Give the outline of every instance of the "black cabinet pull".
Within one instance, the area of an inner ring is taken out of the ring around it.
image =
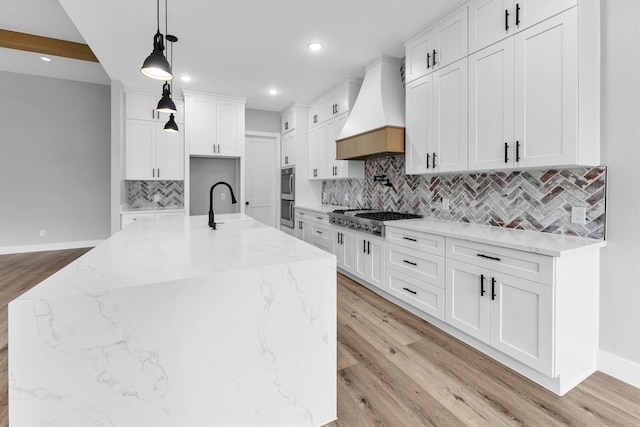
[[[508,150],[509,146],[507,142],[505,142],[504,157],[504,162],[507,163],[508,163]]]
[[[156,178],[155,177],[155,168],[152,168],[152,177]]]
[[[484,285],[484,278],[485,278],[483,274],[480,275],[481,292],[481,296],[484,296],[485,292]]]
[[[288,122],[285,122],[285,130],[288,130],[289,125]]]
[[[315,218],[322,221],[324,219],[321,217],[317,217]]]
[[[436,166],[436,154],[434,151],[433,156],[433,166],[431,167],[435,168]]]
[[[431,68],[430,67],[430,63],[431,57],[430,53],[427,53],[427,69]]]
[[[370,254],[371,253],[370,248],[371,244],[370,246],[370,241],[367,241],[367,254]]]
[[[403,239],[406,240],[414,242],[417,242],[417,239],[412,238],[405,236],[403,236]]]
[[[505,31],[508,31],[509,29],[508,21],[509,15],[509,13],[507,9],[505,9]]]
[[[437,62],[436,64],[436,51],[437,50],[433,49],[433,66],[436,66]]]
[[[313,117],[314,124],[317,123],[318,117],[316,113]]]
[[[518,2],[516,5],[516,23],[515,21],[516,26],[519,26],[520,22],[520,6]]]
[[[426,168],[429,169],[430,167],[430,155],[431,154],[427,153],[426,164]]]
[[[403,291],[404,290],[411,293],[415,295],[417,294],[417,292],[410,289],[406,287],[403,287]]]
[[[363,240],[363,253],[366,253],[366,242],[367,241]]]
[[[477,256],[480,257],[497,261],[501,261],[501,259],[497,257],[489,256],[484,254],[478,253]]]
[[[495,300],[496,295],[495,292],[495,285],[496,281],[495,278],[492,277],[491,289],[492,295],[492,300]]]
[[[410,260],[403,260],[403,262],[414,266],[417,266],[417,263],[409,261]]]
[[[340,240],[340,244],[343,244],[344,242],[344,237],[343,233],[339,233]]]
[[[516,141],[516,162],[519,162],[520,160],[520,145],[519,141]]]

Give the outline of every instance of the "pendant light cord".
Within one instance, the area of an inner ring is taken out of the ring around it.
[[[159,25],[160,20],[159,15],[159,1],[161,0],[157,0],[157,28],[159,33],[159,27],[160,23]]]

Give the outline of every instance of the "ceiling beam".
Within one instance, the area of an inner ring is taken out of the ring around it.
[[[94,62],[99,62],[88,45],[80,43],[63,40],[0,29],[0,47],[33,52]]]

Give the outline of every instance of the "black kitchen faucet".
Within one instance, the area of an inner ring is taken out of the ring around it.
[[[209,219],[208,224],[214,231],[216,228],[216,224],[214,219],[213,204],[213,191],[215,187],[221,184],[225,185],[229,188],[232,200],[231,201],[232,204],[236,204],[237,202],[232,189],[230,185],[225,182],[221,181],[214,184],[210,189],[210,201],[209,210],[208,215],[209,213]]]

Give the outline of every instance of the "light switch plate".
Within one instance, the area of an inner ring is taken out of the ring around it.
[[[571,222],[577,224],[582,224],[582,225],[586,224],[586,208],[584,207],[572,207],[571,216]]]
[[[442,201],[442,207],[443,211],[448,211],[450,207],[450,199],[446,198],[443,198]]]

